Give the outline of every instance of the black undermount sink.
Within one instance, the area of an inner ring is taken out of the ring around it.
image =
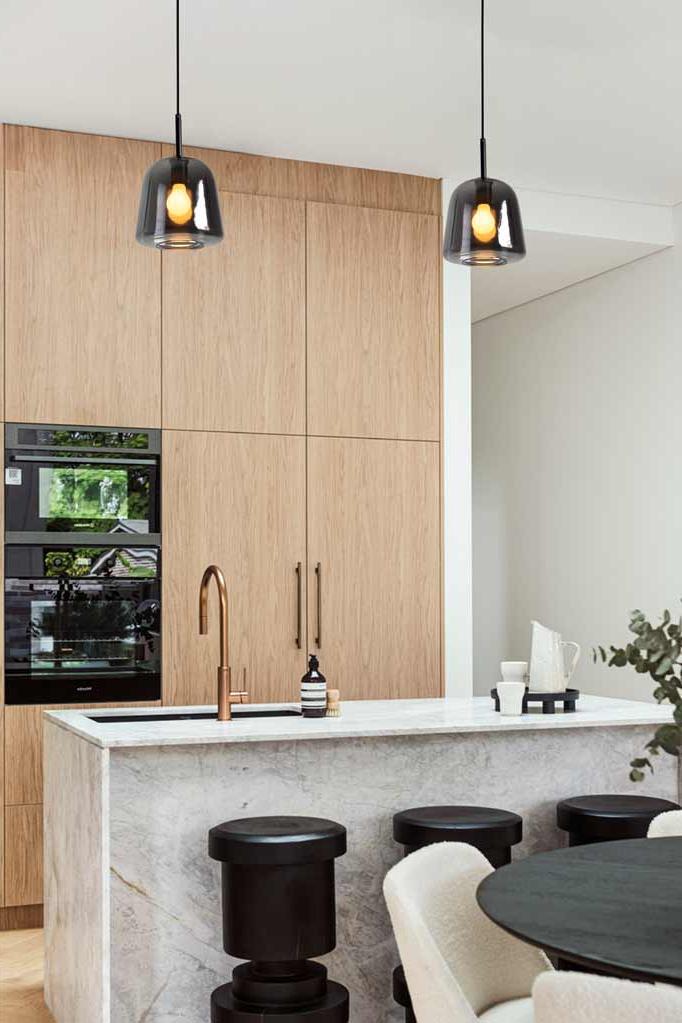
[[[100,723],[127,723],[157,721],[199,720],[216,720],[216,712],[163,712],[154,714],[127,713],[104,715],[89,714],[85,715],[91,720]],[[301,711],[291,708],[255,709],[249,709],[245,706],[234,706],[232,710],[232,720],[247,718],[288,717],[301,717]]]

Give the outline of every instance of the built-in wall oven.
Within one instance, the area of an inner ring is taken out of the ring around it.
[[[7,424],[5,442],[5,700],[9,704],[158,700],[161,692],[161,637],[160,432]]]

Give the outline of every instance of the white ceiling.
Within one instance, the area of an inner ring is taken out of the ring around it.
[[[477,118],[478,0],[207,0],[184,0],[183,104],[186,141],[224,148],[444,176],[469,177],[476,173],[478,127]],[[682,3],[663,0],[653,7],[642,0],[488,0],[489,172],[521,187],[666,204],[682,201],[682,134],[677,123],[682,97]],[[173,105],[173,0],[3,0],[0,28],[0,120],[156,139],[171,138]]]
[[[527,303],[656,252],[663,248],[660,244],[538,231],[526,231],[527,254],[524,260],[494,270],[471,270],[471,300],[472,322],[478,321],[516,306]]]

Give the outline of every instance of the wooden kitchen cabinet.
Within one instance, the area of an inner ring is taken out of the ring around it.
[[[31,706],[6,706],[5,712],[5,801],[7,805],[30,804],[42,803],[42,714],[45,709],[57,709],[35,705]]]
[[[42,836],[43,832],[42,805],[22,805],[20,806],[6,806],[5,811],[5,905],[9,907],[34,905],[42,902],[43,898],[42,876],[43,850]]]
[[[148,166],[161,156],[159,144],[7,125],[5,129],[5,317],[6,417],[9,421],[145,427],[160,426],[161,357],[160,352],[161,256],[135,242],[135,220],[142,178]]]
[[[0,338],[4,352],[5,319],[5,244],[0,246]],[[4,238],[5,224],[5,205],[4,172],[0,181],[0,237]],[[4,358],[3,365],[0,371],[0,421],[4,420],[5,391],[4,380]],[[0,125],[0,168],[5,168],[5,125]],[[2,905],[1,894],[0,890],[0,906]],[[1,860],[1,848],[0,850],[0,862]],[[2,840],[0,837],[0,846]]]
[[[221,244],[202,252],[168,252],[163,255],[163,426],[173,429],[285,433],[305,433],[305,203],[296,200],[221,192],[220,197],[226,236]]]
[[[308,433],[317,435],[438,440],[440,395],[440,219],[431,215],[317,203],[307,203],[307,303]]]
[[[39,804],[43,798],[43,771],[42,764],[43,742],[43,712],[47,710],[93,710],[120,707],[145,707],[158,705],[158,701],[145,702],[141,702],[64,705],[13,705],[5,707],[5,743],[4,752],[5,774],[4,792],[6,805]]]
[[[439,445],[434,443],[310,437],[308,441],[308,552],[309,632],[311,649],[318,649],[321,667],[330,687],[339,688],[342,699],[436,697],[441,695],[441,587],[439,490]]]
[[[198,635],[198,594],[204,568],[213,563],[221,567],[227,578],[230,612],[230,661],[233,689],[247,688],[252,702],[297,700],[299,680],[305,669],[305,438],[294,437],[174,431],[164,431],[163,528],[164,545],[163,594],[164,703],[170,704],[215,704],[219,641],[218,601],[213,581],[209,603],[209,636]],[[299,591],[301,604],[300,629],[298,609]]]

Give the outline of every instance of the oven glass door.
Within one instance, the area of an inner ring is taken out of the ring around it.
[[[5,586],[6,695],[8,703],[91,702],[101,700],[158,699],[160,686],[160,602],[157,548],[97,549],[93,548],[39,549],[42,566],[41,573],[7,575]],[[24,567],[35,568],[36,548],[8,548],[8,569],[18,568],[23,555]]]
[[[70,458],[9,453],[5,476],[6,512],[6,530],[11,533],[26,532],[93,533],[100,534],[120,532],[135,534],[158,533],[157,461],[153,457],[119,460],[114,457]]]

